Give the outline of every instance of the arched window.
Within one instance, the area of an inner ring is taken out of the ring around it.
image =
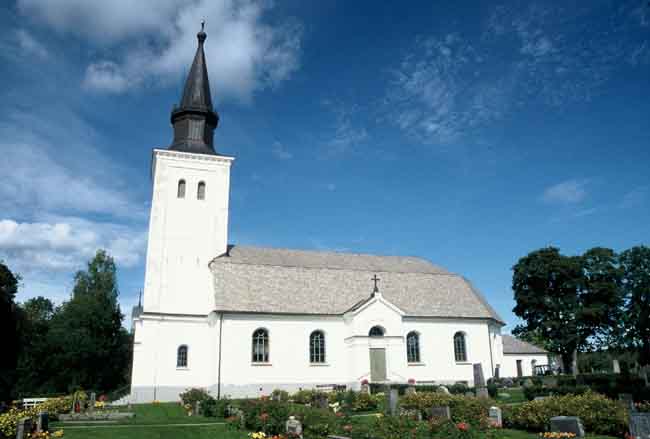
[[[178,347],[177,352],[177,368],[183,368],[187,367],[188,363],[188,348],[186,345],[182,345]]]
[[[199,182],[197,189],[197,199],[200,200],[204,200],[205,198],[205,194],[206,186],[205,182],[201,181],[202,182]]]
[[[413,331],[407,334],[407,361],[410,363],[420,363],[420,355],[419,336],[417,332]]]
[[[454,336],[454,348],[455,358],[456,362],[466,362],[467,360],[466,338],[464,333],[458,331]]]
[[[268,331],[265,329],[261,328],[256,330],[253,334],[252,339],[252,363],[267,363],[269,360],[269,342]]]
[[[385,332],[384,329],[380,326],[374,326],[370,329],[369,334],[369,336],[372,337],[383,337]]]
[[[182,180],[179,180],[177,190],[177,198],[184,198],[185,196],[186,187],[186,183],[184,179],[180,179]]]
[[[310,357],[310,363],[325,363],[325,336],[323,332],[319,330],[311,332],[310,339],[309,347]]]

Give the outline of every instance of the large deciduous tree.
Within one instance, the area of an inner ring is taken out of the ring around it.
[[[585,338],[579,319],[581,303],[580,296],[582,277],[582,265],[579,257],[568,257],[560,254],[559,248],[549,247],[532,252],[520,259],[513,268],[513,288],[516,305],[513,310],[516,315],[523,319],[524,323],[519,330],[539,333],[547,342],[547,348],[560,355],[566,372],[572,362],[573,353],[584,343]]]
[[[79,386],[87,389],[112,390],[125,384],[130,354],[130,336],[121,325],[123,316],[117,301],[118,293],[115,262],[105,251],[100,250],[88,265],[87,269],[76,273],[72,299],[63,304],[61,308],[52,318],[49,336],[53,350],[52,354],[53,368],[60,371],[54,378],[54,387],[60,390],[68,390]]]
[[[2,350],[0,357],[0,402],[8,400],[11,396],[12,387],[15,374],[15,370],[19,347],[17,333],[17,315],[16,306],[14,300],[18,288],[19,276],[16,275],[0,260],[0,333],[3,337]]]
[[[620,262],[623,273],[622,289],[625,300],[624,310],[625,322],[625,339],[629,346],[639,351],[639,362],[645,366],[650,365],[650,248],[645,246],[636,246],[621,253]]]

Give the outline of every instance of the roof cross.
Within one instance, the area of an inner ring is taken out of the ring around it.
[[[381,279],[377,277],[376,273],[371,280],[375,281],[374,282],[373,294],[378,293],[379,291],[378,287],[378,283]]]

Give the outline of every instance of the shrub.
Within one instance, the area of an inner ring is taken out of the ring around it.
[[[456,423],[463,422],[482,427],[487,425],[487,419],[489,408],[495,402],[486,398],[465,397],[458,395],[452,395],[441,393],[416,393],[418,394],[407,395],[400,401],[401,407],[408,410],[419,410],[424,416],[428,416],[428,412],[431,407],[438,406],[449,406],[451,410],[452,420]]]
[[[530,401],[539,396],[547,396],[556,395],[560,396],[567,395],[580,395],[586,393],[591,389],[587,386],[579,385],[577,386],[568,386],[548,387],[538,386],[528,387],[523,389],[524,396]]]
[[[261,431],[267,434],[274,435],[284,433],[286,422],[290,413],[289,405],[285,403],[273,401],[266,399],[259,399],[255,400],[246,400],[241,403],[240,408],[244,414],[245,427],[250,430],[258,432]]]
[[[558,416],[576,416],[580,417],[586,430],[590,433],[621,436],[625,433],[627,424],[627,415],[623,406],[617,402],[611,400],[602,395],[591,392],[579,395],[552,396],[546,399],[527,402],[519,405],[502,407],[503,411],[504,423],[507,427],[539,432],[546,430],[551,417]]]
[[[279,389],[276,389],[272,391],[271,396],[272,399],[278,401],[284,402],[288,401],[289,397],[289,393],[287,391]]]
[[[227,408],[230,402],[228,399],[223,399],[217,400],[211,397],[209,397],[202,401],[200,405],[200,410],[202,415],[206,417],[210,417],[225,418],[227,414]]]
[[[488,383],[487,387],[488,393],[490,397],[496,399],[498,395],[498,387],[497,385],[492,383]]]
[[[291,398],[295,403],[300,404],[306,404],[311,403],[312,399],[313,391],[308,389],[303,389],[305,390],[300,390],[291,396]]]
[[[463,394],[463,395],[467,392],[471,390],[466,384],[462,383],[456,383],[448,387],[448,389],[451,394]]]
[[[179,395],[184,405],[189,405],[194,408],[195,401],[201,403],[209,398],[211,398],[209,394],[204,389],[196,388],[190,388],[184,392]]]

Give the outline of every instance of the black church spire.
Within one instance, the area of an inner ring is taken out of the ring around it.
[[[186,81],[180,105],[174,108],[171,115],[171,121],[174,131],[174,140],[169,149],[178,151],[207,154],[216,154],[213,144],[213,134],[219,120],[218,114],[213,110],[207,69],[203,47],[206,37],[204,30],[204,22],[201,22],[201,31],[197,34],[198,46],[191,68]]]

